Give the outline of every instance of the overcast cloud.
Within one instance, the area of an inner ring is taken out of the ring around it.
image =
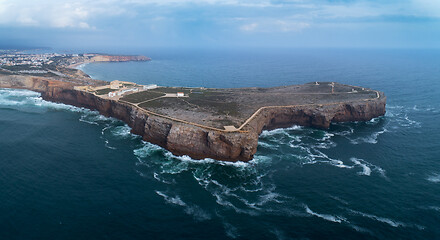
[[[36,44],[40,46],[75,47],[94,46],[123,47],[186,46],[190,47],[199,46],[209,47],[250,46],[319,47],[410,47],[419,48],[440,47],[440,0],[365,1],[347,0],[334,1],[316,0],[132,0],[76,0],[41,0],[37,1],[15,0],[0,0],[0,45],[23,45]]]

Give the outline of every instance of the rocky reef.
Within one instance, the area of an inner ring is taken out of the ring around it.
[[[286,107],[273,107],[263,108],[239,131],[231,132],[214,130],[175,121],[152,114],[148,114],[138,108],[124,102],[101,98],[91,93],[74,90],[72,84],[55,80],[29,76],[5,75],[0,75],[0,88],[22,88],[40,92],[43,99],[86,108],[99,111],[102,115],[119,119],[128,124],[132,129],[132,133],[142,136],[144,140],[158,145],[165,148],[176,155],[187,155],[195,159],[209,158],[227,161],[250,161],[257,150],[258,136],[264,130],[297,125],[321,128],[328,128],[332,122],[365,121],[385,114],[386,98],[382,92],[377,92],[378,96],[367,100],[357,100],[331,104],[294,106]]]

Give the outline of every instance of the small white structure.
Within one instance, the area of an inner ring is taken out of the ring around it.
[[[177,94],[177,97],[183,97],[184,95],[184,93],[182,92],[177,92],[176,96]]]
[[[117,92],[117,95],[120,96],[121,96],[126,93],[131,92],[136,92],[140,89],[136,88],[131,88],[129,89],[124,89]]]
[[[116,96],[116,92],[109,92],[108,95],[108,97],[115,97]]]
[[[157,89],[156,88],[158,87],[157,84],[148,84],[150,85],[145,85],[143,86],[143,90]]]

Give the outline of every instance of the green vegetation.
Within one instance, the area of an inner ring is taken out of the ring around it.
[[[214,92],[207,92],[207,94],[203,93],[193,93],[187,98],[163,98],[152,101],[146,102],[139,105],[140,107],[145,108],[176,108],[188,110],[199,110],[203,109],[214,114],[219,115],[224,115],[239,116],[239,108],[237,103],[228,101],[228,95]],[[141,102],[139,99],[137,102]],[[136,94],[126,96],[131,96]]]
[[[184,94],[188,94],[193,90],[192,88],[176,87],[160,87],[153,90],[157,92],[168,93],[172,93],[183,92]]]
[[[232,115],[236,116],[239,115],[239,108],[237,102],[230,102],[230,95],[226,93],[217,92],[208,90],[209,91],[203,91],[200,93],[196,92],[190,94],[188,99],[185,100],[190,103],[198,106],[204,108],[211,109],[215,111],[221,115]]]
[[[43,70],[39,68],[32,68],[31,65],[16,65],[14,66],[2,66],[2,68],[12,71],[31,70]]]
[[[179,98],[161,98],[153,101],[145,102],[139,105],[139,107],[146,109],[153,108],[183,108],[183,106],[188,105],[180,100]]]
[[[186,101],[192,104],[199,106],[199,107],[209,109],[215,112],[220,115],[231,115],[235,116],[239,115],[239,108],[237,103],[233,102],[220,101],[201,99],[196,99],[190,98],[186,100]]]
[[[3,70],[0,68],[0,75],[14,75],[14,73],[13,73]]]
[[[105,95],[109,93],[110,92],[115,91],[115,90],[108,88],[104,88],[106,89],[102,89],[95,91],[96,95]]]
[[[163,93],[152,91],[146,90],[148,91],[144,91],[131,94],[127,95],[120,99],[131,103],[138,103],[152,99],[162,96],[166,95]]]

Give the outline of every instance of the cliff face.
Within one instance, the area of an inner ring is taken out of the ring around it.
[[[248,129],[259,133],[263,130],[270,130],[278,128],[287,127],[294,125],[309,126],[324,129],[329,128],[332,122],[365,121],[384,115],[386,111],[386,98],[382,92],[380,98],[364,101],[356,101],[348,103],[322,106],[316,106],[281,108],[264,109],[254,120],[249,123]]]
[[[176,155],[187,155],[195,159],[210,158],[229,161],[247,161],[251,159],[257,148],[258,135],[255,133],[222,133],[180,123],[158,117],[152,115],[148,115],[129,105],[111,100],[101,98],[89,93],[57,87],[54,87],[42,92],[43,99],[50,101],[58,102],[99,111],[102,115],[119,119],[127,123],[132,129],[132,133],[142,136],[144,140],[158,145],[167,149]]]
[[[101,98],[89,93],[74,90],[68,83],[53,81],[41,78],[21,76],[0,76],[0,87],[13,88],[24,88],[40,92],[44,100],[58,102],[99,111],[103,115],[119,119],[127,123],[132,129],[132,133],[139,135],[146,141],[162,146],[176,155],[187,155],[195,159],[210,158],[228,161],[250,161],[257,150],[258,137],[262,130],[296,125],[309,126],[321,128],[328,128],[331,122],[358,121],[365,121],[385,114],[385,107],[386,99],[381,92],[380,98],[362,101],[322,106],[268,108],[263,110],[243,129],[248,132],[223,132],[211,130],[173,121],[156,116],[147,114],[130,105],[115,101]]]

